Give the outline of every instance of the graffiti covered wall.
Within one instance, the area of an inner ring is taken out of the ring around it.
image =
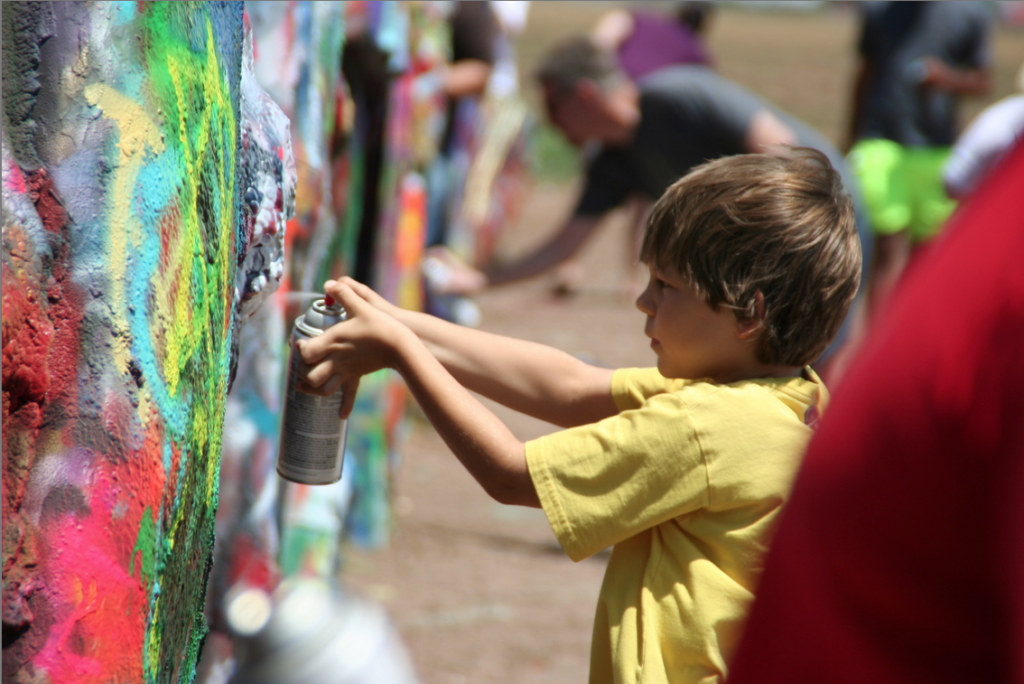
[[[190,681],[206,630],[202,611],[213,542],[222,430],[238,327],[282,277],[281,231],[289,197],[287,135],[259,136],[262,124],[242,121],[243,7],[239,2],[3,3],[3,669],[5,681],[71,682]]]

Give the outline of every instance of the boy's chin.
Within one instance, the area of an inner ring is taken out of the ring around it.
[[[661,375],[667,379],[679,379],[684,377],[679,373],[679,369],[673,369],[672,366],[659,357],[657,364],[657,369]]]
[[[696,369],[675,366],[658,357],[657,369],[662,376],[667,379],[697,380],[710,377],[706,374],[702,374]]]

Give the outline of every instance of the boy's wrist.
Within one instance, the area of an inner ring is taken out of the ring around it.
[[[421,350],[429,352],[414,331],[396,316],[398,323],[391,344],[392,361],[391,368],[404,376],[410,370],[411,362]]]

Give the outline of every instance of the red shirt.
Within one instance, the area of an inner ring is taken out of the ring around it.
[[[832,404],[810,446],[767,563],[741,646],[731,666],[730,684],[785,682],[902,682],[1024,682],[1024,145],[1019,146],[953,218],[941,242],[911,273],[834,396]]]

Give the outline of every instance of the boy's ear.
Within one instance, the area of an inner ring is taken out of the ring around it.
[[[746,320],[741,320],[737,317],[737,334],[740,340],[753,340],[763,327],[765,316],[764,296],[760,290],[755,293],[755,314],[754,318]]]

